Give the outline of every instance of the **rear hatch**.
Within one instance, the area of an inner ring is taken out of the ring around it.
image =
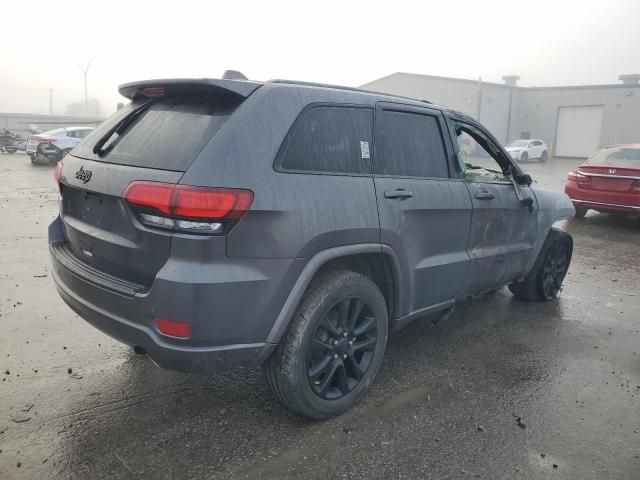
[[[579,188],[590,193],[590,198],[597,201],[634,206],[640,205],[640,147],[613,147],[604,149],[599,152],[581,166],[577,171],[583,176],[578,183]]]
[[[62,254],[99,271],[140,286],[139,290],[150,286],[157,273],[169,256],[172,233],[142,225],[122,198],[127,187],[134,181],[149,181],[176,184],[192,162],[244,99],[244,95],[212,83],[222,81],[163,81],[150,83],[137,83],[121,87],[121,92],[132,99],[131,103],[118,111],[97,128],[64,159],[60,175],[61,201],[60,213],[68,241],[57,249],[64,248]]]

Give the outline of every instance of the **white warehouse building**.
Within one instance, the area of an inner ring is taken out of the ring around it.
[[[623,143],[640,143],[640,74],[621,75],[619,84],[546,87],[522,87],[517,85],[518,76],[504,76],[504,84],[482,81],[406,73],[395,73],[362,85],[364,89],[422,99],[468,114],[481,122],[504,144],[520,138],[538,138],[548,142],[552,156],[582,158],[587,157],[602,146]]]

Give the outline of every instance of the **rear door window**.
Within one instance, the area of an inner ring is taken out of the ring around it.
[[[100,154],[94,152],[94,147],[107,136],[110,130],[148,100],[137,100],[119,110],[89,134],[86,141],[82,142],[74,151],[74,155],[84,158],[117,164],[176,171],[185,171],[199,153],[235,110],[241,102],[234,97],[207,94],[195,96],[180,96],[155,99],[149,105],[121,135],[113,135],[106,144],[110,147]]]
[[[380,136],[380,140],[376,139],[376,154],[374,162],[374,173],[383,175],[436,178],[449,178],[449,173],[446,149],[438,117],[433,115],[402,111],[386,110],[380,110],[377,130]]]
[[[279,153],[277,167],[284,170],[295,171],[359,174],[369,173],[370,146],[372,141],[373,119],[373,109],[368,108],[341,106],[317,106],[303,112],[285,139]]]

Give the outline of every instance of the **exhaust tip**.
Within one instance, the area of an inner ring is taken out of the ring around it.
[[[132,347],[134,348],[133,349],[134,353],[138,355],[146,355],[146,349],[143,348],[143,347],[136,345]]]

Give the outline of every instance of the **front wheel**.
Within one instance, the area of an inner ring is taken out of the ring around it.
[[[540,162],[544,163],[545,162],[546,162],[548,158],[548,154],[545,150],[540,157]]]
[[[377,286],[367,277],[351,271],[340,270],[322,274],[314,280],[305,294],[289,327],[279,346],[264,366],[265,377],[274,394],[282,404],[297,414],[313,419],[324,419],[338,415],[348,410],[363,397],[374,379],[381,365],[385,350],[388,331],[388,318],[385,300]]]
[[[522,162],[526,162],[528,160],[528,156],[527,152],[523,152],[521,155],[520,160]]]
[[[516,298],[526,301],[549,301],[556,297],[560,290],[572,257],[573,241],[571,235],[563,231],[552,229],[549,233],[532,269],[523,281],[510,284],[509,288]]]

